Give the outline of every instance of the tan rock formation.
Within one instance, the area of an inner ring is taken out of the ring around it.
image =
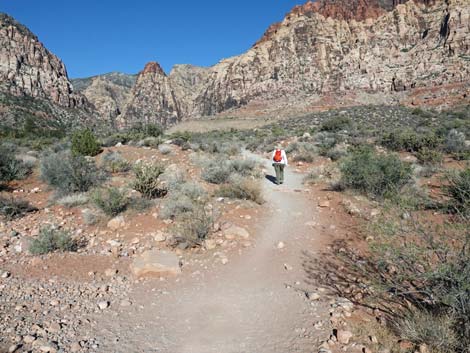
[[[27,96],[45,98],[63,107],[72,108],[86,106],[86,100],[83,96],[74,94],[64,64],[54,55],[47,50],[33,33],[6,14],[0,13],[0,89],[16,96]]]
[[[154,62],[150,62],[145,66],[144,70],[140,72],[131,93],[131,97],[123,113],[118,119],[118,126],[122,127],[126,126],[130,126],[136,123],[156,123],[164,126],[176,123],[182,119],[182,116],[179,103],[177,99],[173,88],[168,77],[158,63]]]

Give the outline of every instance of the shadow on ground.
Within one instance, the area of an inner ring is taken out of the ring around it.
[[[275,176],[267,174],[266,173],[265,177],[267,180],[274,184],[277,184],[277,180]]]

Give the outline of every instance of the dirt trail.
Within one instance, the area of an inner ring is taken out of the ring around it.
[[[131,309],[113,313],[118,317],[112,318],[104,316],[98,319],[98,336],[106,338],[102,350],[108,352],[229,353],[274,353],[313,352],[318,338],[325,338],[327,333],[313,329],[313,322],[328,319],[328,306],[323,302],[308,302],[303,290],[309,289],[304,282],[305,274],[302,268],[302,250],[315,251],[317,234],[305,223],[315,221],[316,213],[314,205],[308,199],[301,182],[302,176],[287,168],[286,173],[286,183],[280,187],[265,179],[263,183],[266,205],[270,210],[256,231],[254,246],[235,254],[229,254],[229,263],[225,266],[220,265],[207,270],[186,269],[181,277],[160,283],[150,282],[137,288],[130,299],[135,303]],[[276,245],[281,241],[285,243],[285,248],[279,250]],[[271,172],[272,168],[266,160],[266,170]]]

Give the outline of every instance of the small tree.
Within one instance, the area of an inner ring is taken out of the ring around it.
[[[88,129],[84,129],[86,130],[76,131],[72,136],[72,143],[71,150],[73,155],[78,156],[76,155],[89,156],[95,156],[101,152],[101,147],[92,131]]]

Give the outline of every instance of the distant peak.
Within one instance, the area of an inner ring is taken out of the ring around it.
[[[166,75],[164,71],[159,64],[160,63],[154,62],[148,62],[145,66],[141,74],[154,73],[158,73],[164,75]]]

